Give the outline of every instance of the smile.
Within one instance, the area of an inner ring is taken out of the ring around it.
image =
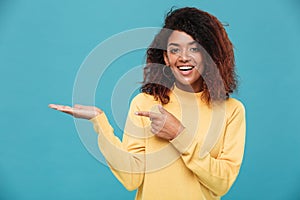
[[[181,71],[189,71],[193,69],[195,67],[193,66],[178,66],[177,68]]]

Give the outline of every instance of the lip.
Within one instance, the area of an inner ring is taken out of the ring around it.
[[[181,66],[177,66],[177,68],[181,75],[182,74],[183,76],[187,76],[191,74],[195,68],[195,66],[191,65],[179,65]],[[181,67],[182,69],[182,70],[180,69]],[[191,69],[188,68],[190,67]]]

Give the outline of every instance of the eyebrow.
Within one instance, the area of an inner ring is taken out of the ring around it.
[[[168,46],[181,46],[177,43],[169,43]],[[191,41],[193,42],[189,42],[188,45],[192,45],[198,42],[194,41]]]

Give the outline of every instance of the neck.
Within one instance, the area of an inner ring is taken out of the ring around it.
[[[187,85],[181,83],[177,81],[175,81],[175,83],[176,87],[184,91],[192,93],[197,93],[202,91],[203,90],[202,86],[202,82],[200,83],[195,84],[191,85],[187,84]]]

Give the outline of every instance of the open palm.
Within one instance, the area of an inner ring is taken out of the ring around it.
[[[98,115],[102,113],[103,111],[98,108],[93,106],[89,106],[81,105],[77,104],[72,107],[64,105],[53,104],[49,104],[49,108],[50,108],[66,113],[71,115],[77,118],[88,119],[88,120],[93,118]]]

